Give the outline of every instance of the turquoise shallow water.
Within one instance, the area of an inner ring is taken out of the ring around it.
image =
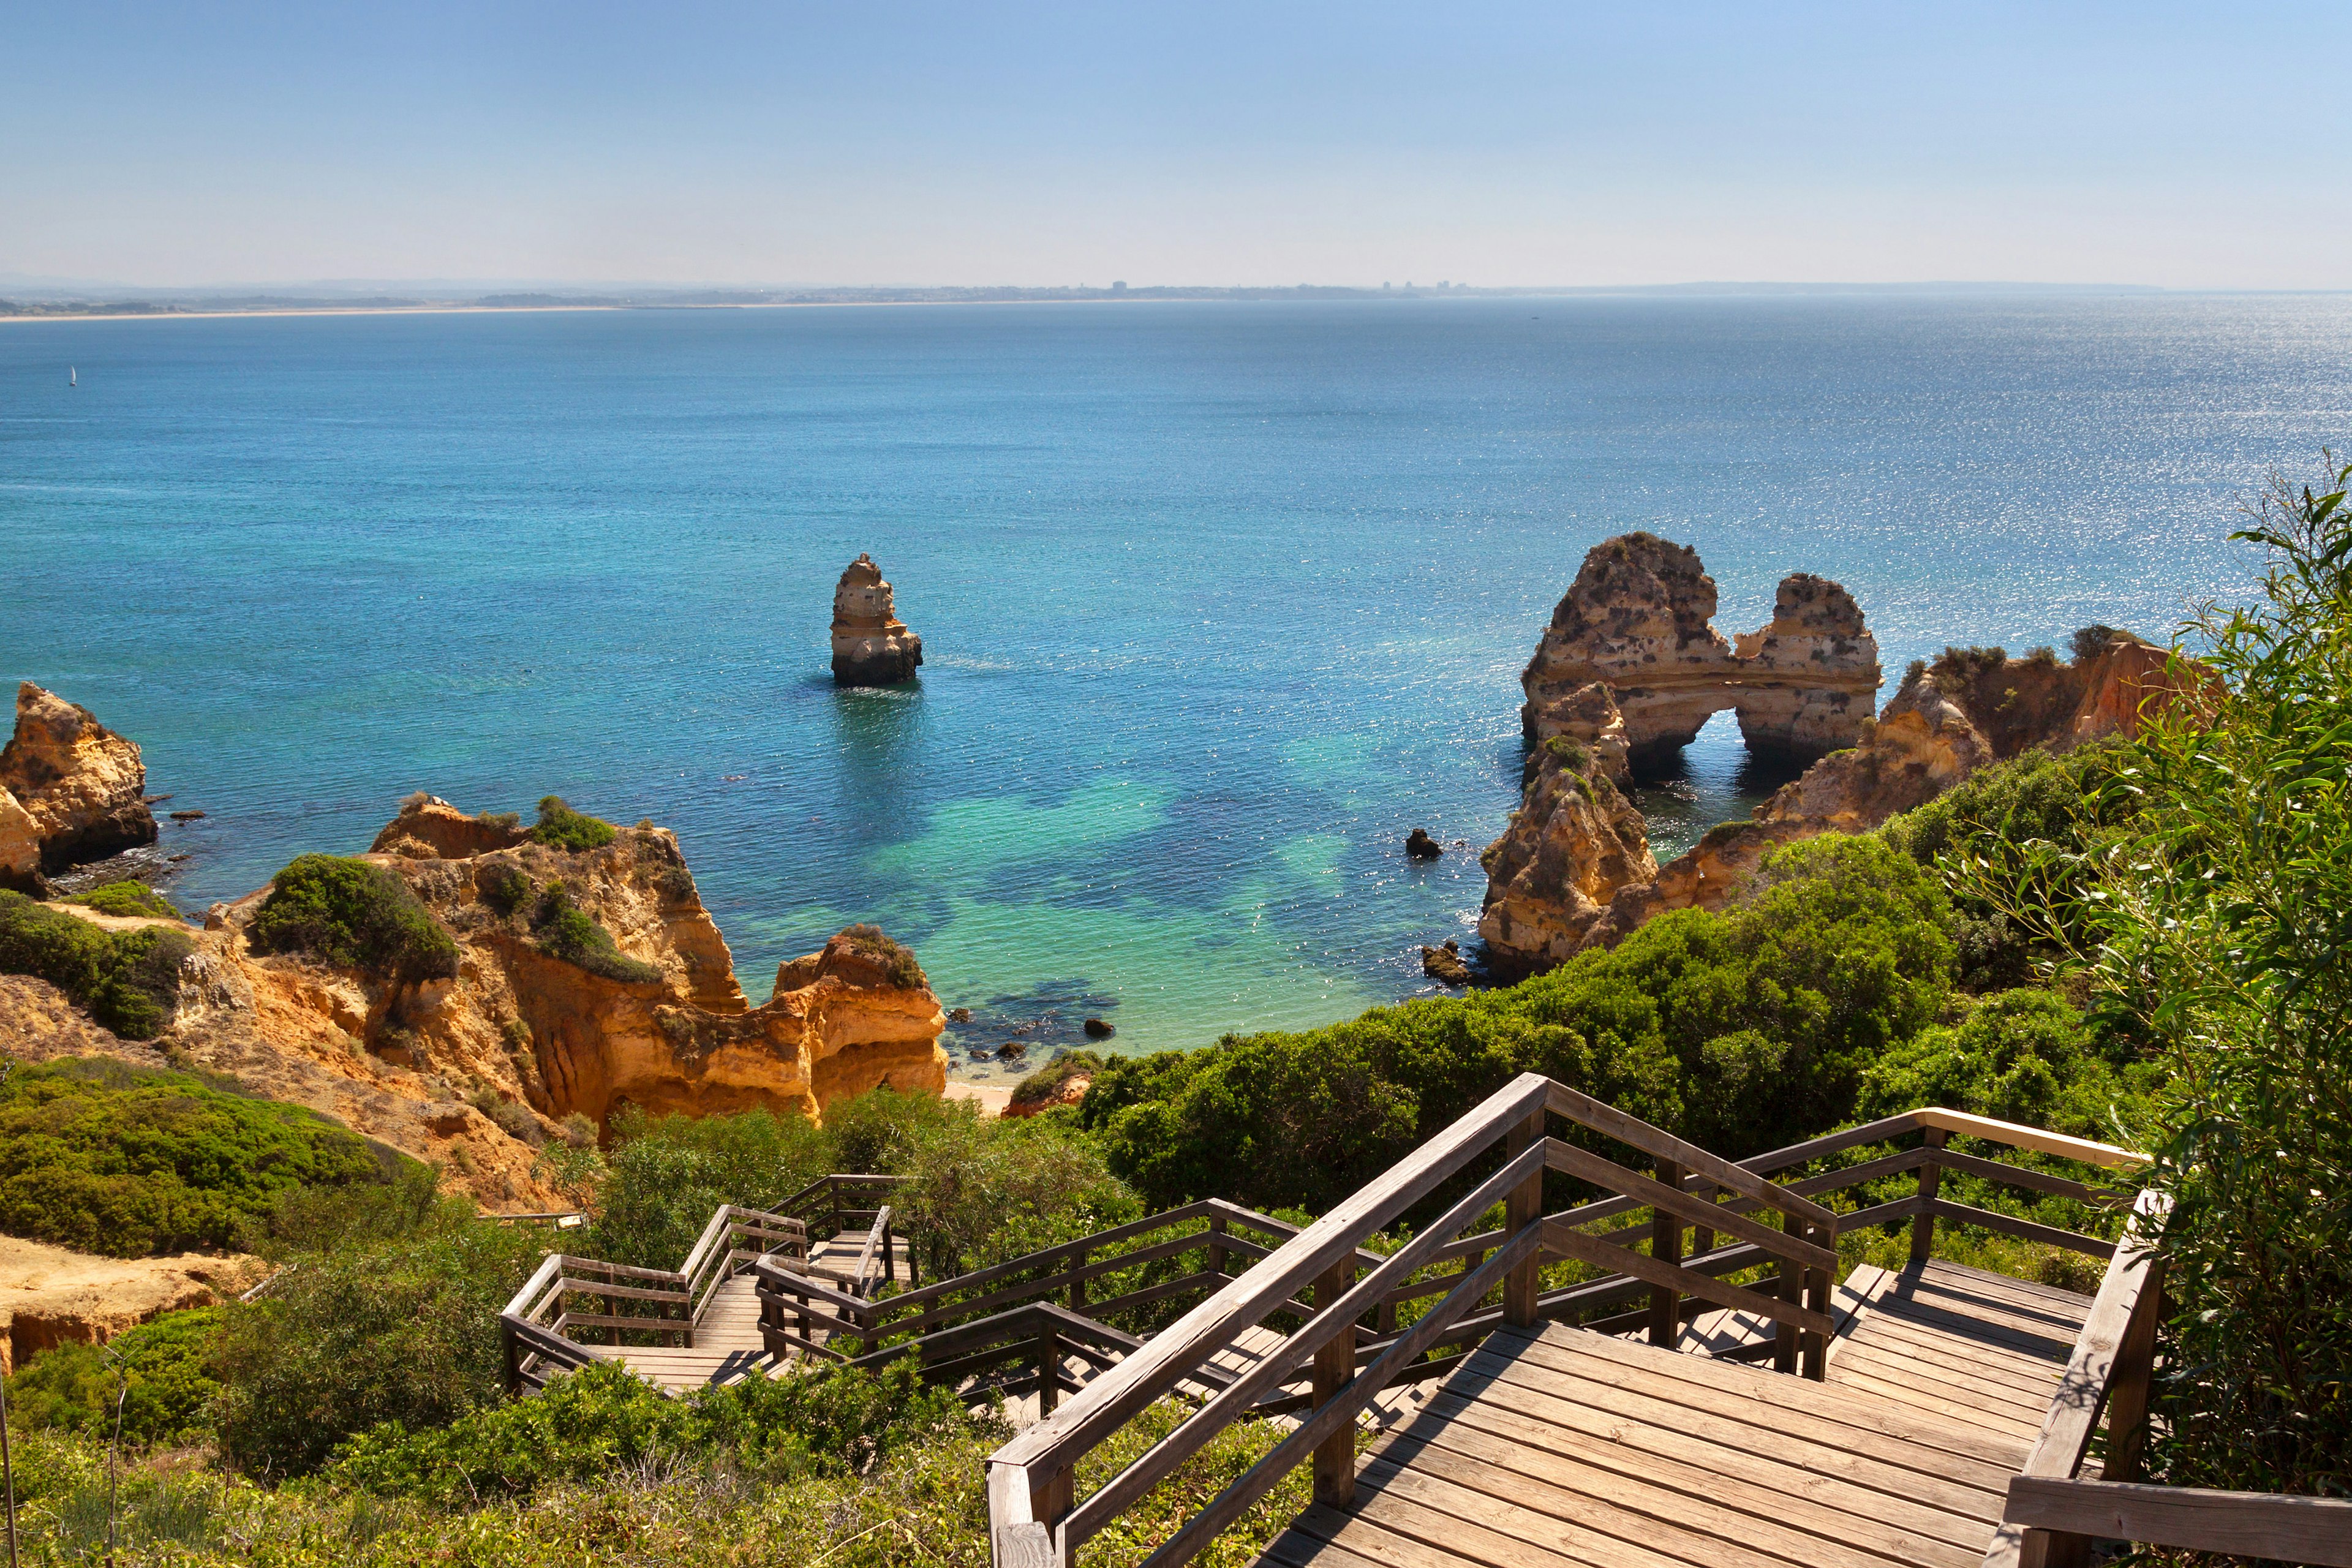
[[[1727,632],[1760,625],[1780,575],[1803,568],[1840,578],[1865,606],[1891,671],[1952,641],[2032,647],[2095,620],[2162,632],[2195,596],[2241,593],[2252,564],[2227,538],[2236,500],[2273,463],[2302,469],[2352,426],[2352,303],[2332,298],[1579,300],[936,308],[42,322],[0,327],[0,678],[49,684],[143,743],[154,788],[208,817],[167,830],[184,905],[240,895],[302,849],[357,849],[416,787],[478,809],[522,809],[551,790],[599,815],[674,826],[756,1000],[778,963],[866,918],[914,943],[946,1002],[980,1011],[960,1045],[1066,1038],[1090,1012],[1114,1019],[1122,1048],[1202,1044],[1227,1029],[1314,1025],[1422,990],[1417,944],[1470,933],[1483,886],[1474,858],[1516,803],[1517,671],[1589,545],[1633,526],[1696,544],[1721,587]],[[825,673],[831,584],[860,549],[881,561],[929,658],[917,688],[837,692]],[[1690,752],[1688,776],[1645,797],[1665,853],[1755,798],[1733,731],[1713,727]],[[1468,846],[1425,868],[1401,852],[1414,825]]]

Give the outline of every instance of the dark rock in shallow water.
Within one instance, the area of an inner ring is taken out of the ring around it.
[[[1421,950],[1424,973],[1446,984],[1459,986],[1468,985],[1472,978],[1471,971],[1460,956],[1457,942],[1450,939],[1440,947],[1423,946]]]
[[[1016,1041],[1008,1041],[1000,1047],[996,1053],[999,1058],[1008,1060],[1019,1058],[1025,1056],[1027,1047],[1024,1043]]]
[[[1433,859],[1440,857],[1444,849],[1442,843],[1430,836],[1425,829],[1415,827],[1409,835],[1405,847],[1409,858],[1419,859]]]
[[[1089,1017],[1083,1022],[1084,1032],[1090,1038],[1108,1038],[1116,1034],[1115,1026],[1106,1020],[1098,1017]]]
[[[961,1024],[971,1022],[972,1013],[969,1007],[960,1006],[948,1011],[947,1016],[950,1022]]]

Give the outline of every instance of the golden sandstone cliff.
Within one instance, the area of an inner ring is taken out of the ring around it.
[[[115,1040],[41,981],[0,975],[0,1049],[30,1058],[94,1051],[232,1073],[254,1091],[315,1109],[408,1153],[441,1163],[448,1179],[495,1209],[562,1207],[539,1152],[555,1140],[585,1141],[625,1107],[696,1115],[757,1108],[816,1117],[832,1100],[885,1085],[908,1092],[940,1092],[945,1085],[944,1015],[911,954],[871,927],[850,927],[817,952],[780,966],[773,998],[751,1007],[671,833],[646,824],[618,830],[608,844],[575,851],[537,842],[511,818],[475,817],[435,798],[413,795],[362,859],[397,877],[456,944],[455,975],[417,980],[327,963],[303,953],[258,952],[253,925],[269,889],[213,908],[183,974],[173,1023],[151,1047]],[[608,935],[609,946],[561,958],[541,932],[549,911],[573,913]],[[75,908],[77,915],[113,928],[134,923]]]
[[[1554,617],[1524,679],[1530,765],[1520,811],[1481,859],[1490,877],[1479,929],[1492,973],[1509,978],[1546,970],[1588,947],[1612,945],[1651,917],[1675,909],[1723,907],[1776,846],[1827,832],[1864,833],[1938,795],[1978,768],[2037,745],[2062,750],[2136,728],[2145,706],[2175,695],[2166,651],[2109,626],[2077,633],[2070,662],[2045,648],[2015,661],[1998,649],[1949,649],[1931,666],[1918,662],[1874,719],[1867,705],[1879,679],[1875,646],[1853,599],[1835,583],[1801,574],[1782,581],[1772,624],[1727,648],[1710,623],[1717,595],[1693,551],[1638,533],[1596,546]],[[1653,860],[1640,813],[1612,786],[1633,765],[1688,742],[1709,714],[1734,706],[1750,750],[1819,759],[1743,822],[1723,824],[1664,867]]]
[[[19,685],[13,737],[0,752],[0,887],[35,893],[44,890],[43,876],[156,840],[157,827],[143,797],[145,772],[137,745],[104,728],[88,710],[64,700],[28,681]]]

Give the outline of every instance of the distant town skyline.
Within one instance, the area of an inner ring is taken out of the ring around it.
[[[253,5],[209,15],[148,4],[33,8],[13,19],[0,72],[0,292],[9,278],[157,289],[452,280],[551,285],[1130,286],[1642,286],[1718,279],[1800,282],[2019,281],[2216,289],[2352,289],[2340,154],[2352,112],[2303,61],[2332,61],[2352,42],[2352,11],[2310,5],[1681,7],[1342,5],[830,9],[734,4],[458,6],[427,0],[396,9]]]

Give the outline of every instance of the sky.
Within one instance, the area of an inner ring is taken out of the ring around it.
[[[1707,280],[2109,282],[2193,289],[2352,289],[2352,215],[2344,167],[2352,99],[2337,87],[2352,6],[2307,5],[1892,5],[1273,4],[1097,5],[499,4],[119,5],[11,6],[0,52],[0,275],[178,287],[339,279],[872,285],[1339,284],[1622,285]]]

